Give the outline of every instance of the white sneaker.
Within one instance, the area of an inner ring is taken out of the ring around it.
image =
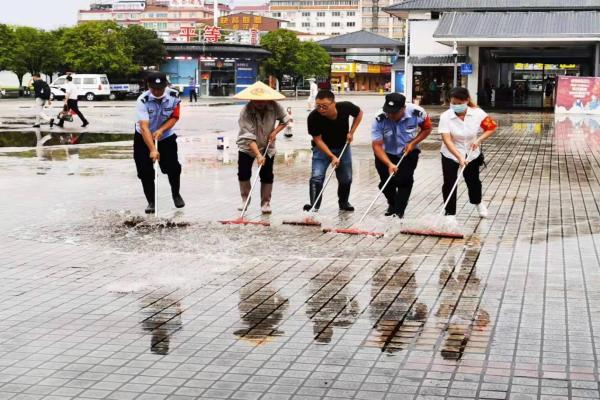
[[[261,212],[264,214],[271,214],[272,212],[269,202],[265,202],[261,207]]]
[[[483,218],[487,218],[488,216],[488,210],[486,206],[482,203],[481,203],[476,206],[480,217]]]

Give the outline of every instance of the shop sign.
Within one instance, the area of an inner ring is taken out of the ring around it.
[[[392,69],[391,65],[382,65],[380,69],[380,73],[383,74],[389,74],[391,73]]]
[[[234,66],[234,62],[232,61],[217,60],[213,60],[211,61],[201,61],[201,69],[205,70],[206,69],[212,69],[233,68]]]
[[[368,64],[356,64],[356,72],[359,73],[368,73]]]
[[[221,37],[221,32],[219,27],[213,26],[206,26],[204,29],[204,40],[207,42],[211,43],[215,43],[219,41]]]
[[[555,110],[556,113],[593,114],[600,115],[600,77],[586,77],[564,76],[559,76],[557,86]]]
[[[331,68],[331,72],[334,73],[346,73],[355,72],[355,64],[353,63],[332,63]]]
[[[368,65],[368,73],[372,73],[379,74],[381,71],[380,65]]]
[[[461,76],[462,75],[469,75],[473,73],[473,65],[471,64],[461,64],[460,69]]]
[[[196,27],[180,27],[179,37],[181,41],[188,42],[190,42],[197,38],[197,34]]]

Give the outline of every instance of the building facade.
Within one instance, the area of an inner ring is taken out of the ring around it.
[[[399,41],[364,30],[359,31],[333,37],[316,42],[328,51],[332,59],[330,78],[331,87],[340,92],[378,92],[391,90],[392,66],[403,51],[403,42]]]
[[[108,1],[92,2],[89,10],[80,10],[78,14],[78,23],[90,21],[114,21],[122,26],[137,25],[156,31],[159,37],[166,41],[192,41],[201,27],[211,22],[213,15],[212,3],[206,4],[199,0],[171,0],[167,1],[157,0],[114,0]],[[226,15],[230,14],[230,7],[224,4],[219,4],[219,15]]]
[[[271,0],[269,9],[271,17],[288,21],[284,28],[300,32],[311,33],[313,41],[321,38],[339,35],[360,30],[362,26],[362,21],[360,7],[360,0]]]
[[[404,20],[392,16],[383,10],[385,8],[395,4],[395,0],[362,0],[361,6],[362,18],[362,29],[384,36],[399,40],[404,40],[405,35],[404,26]]]
[[[554,101],[557,76],[600,76],[600,2],[596,0],[580,0],[568,3],[555,0],[507,0],[500,2],[496,0],[413,0],[388,7],[387,12],[406,21],[408,25],[408,57],[403,65],[395,65],[396,74],[406,75],[406,97],[429,103],[443,101],[444,93],[453,84],[455,64],[457,68],[457,83],[468,88],[472,96],[480,105],[514,108],[552,108]]]

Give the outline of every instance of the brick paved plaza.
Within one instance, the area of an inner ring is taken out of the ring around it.
[[[298,122],[293,140],[279,139],[271,227],[224,226],[215,221],[237,217],[236,145],[224,153],[216,150],[217,133],[233,138],[239,105],[197,108],[183,115],[180,148],[183,167],[182,194],[188,205],[173,220],[191,224],[183,228],[161,228],[149,223],[127,224],[146,207],[131,157],[131,142],[0,149],[0,185],[2,189],[0,273],[0,399],[73,399],[367,399],[599,399],[600,311],[600,123],[595,120],[536,113],[495,114],[501,127],[484,148],[487,165],[482,171],[485,201],[489,204],[490,218],[482,221],[467,200],[465,184],[459,185],[458,218],[467,233],[464,240],[401,235],[398,220],[384,217],[385,202],[381,199],[363,227],[388,231],[383,238],[323,234],[318,228],[282,226],[283,218],[301,217],[300,209],[307,200],[310,157],[304,102],[291,102]],[[354,152],[354,182],[350,200],[358,211],[338,215],[334,181],[326,193],[320,214],[326,226],[352,226],[376,193],[377,179],[367,133],[382,98],[365,98],[365,117]],[[441,206],[440,138],[435,130],[421,153],[407,218],[438,212]],[[169,218],[175,213],[163,175],[159,209]],[[4,113],[0,136],[15,130]],[[117,121],[128,134],[132,125],[126,116]],[[254,201],[248,217],[262,219]],[[23,119],[27,108],[17,112]]]

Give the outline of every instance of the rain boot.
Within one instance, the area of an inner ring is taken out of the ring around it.
[[[182,208],[186,205],[180,194],[180,174],[169,174],[168,177],[171,188],[172,196],[176,208]]]
[[[251,189],[251,182],[249,181],[239,181],[240,191],[241,196],[242,200],[242,204],[238,208],[239,211],[242,211],[250,193]]]
[[[310,182],[309,187],[310,204],[305,204],[303,208],[304,211],[310,211],[316,199],[319,195],[321,192],[323,185],[320,183],[314,182]],[[322,195],[314,208],[314,211],[318,211],[320,207],[322,199]]]
[[[150,179],[143,179],[142,184],[145,196],[148,202],[148,204],[145,210],[145,214],[150,214],[155,212],[155,205],[154,201],[155,191],[154,178]]]
[[[338,199],[339,209],[342,211],[347,211],[352,212],[356,209],[349,203],[349,199],[351,184],[338,184]]]
[[[271,183],[261,183],[261,212],[264,214],[269,214],[272,212],[271,208],[270,203],[272,192],[273,184]]]

